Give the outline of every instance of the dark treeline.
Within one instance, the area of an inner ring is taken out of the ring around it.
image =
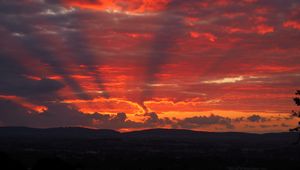
[[[187,131],[175,130],[152,130],[123,134],[107,131],[92,132],[94,134],[89,134],[89,130],[83,129],[67,129],[68,132],[72,132],[70,136],[62,129],[59,130],[60,134],[56,136],[51,134],[59,129],[49,130],[45,133],[40,130],[34,129],[29,135],[26,129],[22,130],[18,129],[18,133],[13,131],[0,134],[0,160],[1,166],[6,170],[15,169],[50,170],[149,170],[207,170],[211,169],[246,170],[267,170],[271,169],[280,170],[284,169],[295,170],[300,170],[300,145],[292,145],[297,137],[297,133],[289,133],[267,134],[260,135],[256,134],[230,133],[211,133]],[[85,132],[87,136],[81,137],[74,137],[74,131]],[[96,133],[103,133],[106,135],[100,135]],[[50,133],[48,138],[47,133]]]

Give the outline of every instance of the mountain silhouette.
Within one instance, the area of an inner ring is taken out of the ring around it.
[[[271,143],[278,142],[285,142],[292,141],[296,137],[295,133],[274,133],[258,134],[250,133],[228,132],[214,132],[196,131],[181,129],[149,129],[145,130],[128,132],[122,133],[114,130],[102,129],[92,129],[77,127],[53,128],[41,129],[37,128],[19,127],[0,127],[0,138],[11,138],[9,137],[18,138],[56,138],[91,139],[112,138],[133,139],[137,138],[146,139],[177,139],[186,140],[190,139],[199,140],[211,140],[215,142],[221,141],[248,142],[267,141]]]
[[[76,127],[54,128],[41,129],[37,128],[19,127],[0,127],[0,137],[28,137],[49,138],[95,138],[108,137],[112,137],[116,136],[120,134],[119,132],[113,130],[101,129],[92,129]]]
[[[126,170],[154,170],[169,169],[178,170],[185,169],[189,170],[200,169],[273,169],[286,169],[287,164],[289,169],[294,170],[298,170],[300,167],[298,163],[300,161],[299,152],[300,146],[291,144],[298,138],[298,133],[278,133],[256,134],[251,133],[223,132],[216,133],[212,132],[196,131],[180,129],[151,129],[122,133],[117,131],[104,129],[91,129],[78,127],[50,128],[45,129],[21,127],[0,127],[0,166],[10,169],[29,169],[37,170],[41,169],[90,170],[103,169]]]

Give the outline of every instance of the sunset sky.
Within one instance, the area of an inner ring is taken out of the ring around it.
[[[0,126],[58,127],[65,126],[76,126],[94,128],[105,128],[126,131],[153,128],[175,128],[208,131],[275,132],[285,131],[297,124],[297,120],[290,117],[290,112],[297,109],[292,100],[296,91],[300,88],[300,0],[295,0],[0,0]]]

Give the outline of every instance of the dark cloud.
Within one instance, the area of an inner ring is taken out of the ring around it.
[[[157,79],[157,74],[161,73],[162,68],[165,64],[169,63],[170,58],[172,57],[169,52],[171,48],[175,48],[179,45],[175,42],[184,36],[184,27],[183,23],[182,18],[175,15],[169,10],[176,6],[180,5],[180,1],[175,0],[170,2],[167,6],[166,12],[161,14],[160,18],[164,18],[161,23],[160,27],[154,34],[154,40],[151,46],[151,50],[148,57],[147,61],[145,77],[145,83],[144,81],[145,86],[143,87],[144,91],[141,95],[140,103],[144,108],[146,113],[148,112],[147,108],[144,106],[143,102],[147,100],[152,98],[153,92],[152,88],[145,89],[150,84],[156,83]]]
[[[29,73],[28,71],[19,64],[10,59],[6,56],[0,54],[0,71],[1,69],[0,75],[1,79],[0,80],[0,94],[4,95],[8,95],[19,96],[30,98],[37,100],[42,96],[49,96],[49,97],[53,96],[55,92],[63,88],[65,86],[60,82],[55,80],[51,80],[46,78],[39,80],[33,80],[26,77],[26,74]]]
[[[69,32],[65,30],[73,30],[66,23],[72,19],[72,16],[68,16],[67,8],[63,8],[60,4],[46,4],[36,1],[32,1],[25,5],[24,4],[25,2],[12,3],[15,4],[23,4],[24,8],[27,6],[34,6],[40,10],[35,9],[25,14],[20,14],[16,13],[12,16],[8,15],[1,15],[0,20],[6,32],[1,32],[4,34],[11,33],[12,36],[6,35],[9,39],[18,41],[20,48],[24,48],[31,56],[33,60],[39,61],[52,70],[56,74],[63,77],[63,82],[67,85],[81,98],[87,99],[89,97],[75,80],[70,77],[74,69],[85,63],[69,63],[73,60],[71,55],[64,46],[65,42],[63,42],[64,33]],[[25,36],[16,40],[12,35],[15,33],[23,35]],[[5,46],[7,53],[10,53],[10,46],[6,45]],[[27,56],[13,56],[19,58],[24,58]],[[60,13],[67,15],[64,17],[58,14]],[[48,74],[43,76],[49,76]]]
[[[2,124],[2,126],[31,126],[31,119],[28,113],[28,110],[10,101],[4,100],[0,100],[0,112],[1,112],[0,116],[0,120]]]
[[[15,78],[12,82],[12,78],[10,78],[10,81],[0,81],[1,85],[0,86],[0,92],[3,94],[19,96],[28,97],[38,97],[39,95],[50,94],[57,91],[58,90],[62,89],[64,86],[62,83],[57,81],[48,79],[36,80],[29,80],[25,78],[21,77],[17,78]]]
[[[182,120],[172,120],[168,118],[159,118],[156,113],[148,113],[144,115],[145,118],[142,122],[130,121],[125,113],[119,113],[115,115],[102,114],[98,113],[90,114],[84,114],[69,106],[64,104],[48,104],[48,110],[42,113],[29,112],[29,111],[9,101],[4,100],[0,100],[0,113],[1,111],[0,120],[3,126],[20,126],[43,127],[55,127],[78,126],[84,126],[98,128],[118,129],[129,128],[150,128],[165,127],[188,128],[194,129],[214,125],[221,125],[228,129],[231,129],[235,127],[231,124],[231,119],[219,116],[214,115],[208,116],[187,118]]]
[[[267,121],[267,119],[258,115],[254,115],[247,117],[247,120],[251,122],[262,122]]]
[[[207,126],[216,125],[220,125],[224,126],[229,129],[233,129],[234,127],[232,124],[232,119],[220,116],[218,116],[213,114],[209,116],[200,116],[196,117],[186,118],[178,122],[178,125],[183,128],[199,128]]]
[[[285,128],[291,127],[292,126],[284,123],[282,123],[281,126]]]
[[[0,108],[1,115],[0,119],[4,126],[18,126],[41,127],[54,127],[77,126],[85,126],[91,125],[91,120],[95,115],[88,115],[86,116],[79,112],[65,105],[61,105],[57,104],[53,105],[48,105],[48,110],[41,114],[34,112],[30,112],[26,109],[18,105],[6,100],[0,100],[1,110]]]

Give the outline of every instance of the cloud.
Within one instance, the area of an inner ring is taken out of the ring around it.
[[[114,113],[123,111],[132,114],[142,114],[143,112],[143,108],[137,103],[129,101],[124,99],[118,98],[109,98],[109,99],[101,97],[102,98],[95,98],[91,100],[77,100],[79,99],[71,100],[65,100],[60,102],[62,103],[69,104],[75,106],[80,111],[84,113],[93,113],[97,112]],[[106,107],[109,106],[111,107]]]
[[[202,129],[208,129],[214,127],[222,127],[224,131],[229,130],[235,130],[238,124],[250,123],[247,127],[256,128],[252,123],[261,122],[258,126],[264,129],[267,128],[268,124],[276,119],[267,118],[257,115],[253,115],[246,118],[241,117],[239,118],[231,118],[213,114],[209,116],[201,116],[187,117],[182,119],[176,118],[160,117],[156,112],[148,113],[139,116],[140,120],[133,120],[129,118],[127,114],[122,112],[115,114],[94,113],[90,114],[85,114],[66,104],[51,103],[47,105],[48,109],[41,113],[29,109],[16,104],[8,100],[0,99],[0,121],[2,126],[14,126],[45,127],[67,127],[71,126],[88,127],[104,129],[126,130],[131,129],[167,128],[193,129],[197,130]],[[285,123],[280,127],[286,127]]]
[[[0,77],[1,75],[0,84],[0,94],[5,95],[10,95],[19,96],[37,99],[40,97],[44,96],[53,96],[55,92],[63,88],[64,86],[62,83],[58,81],[45,78],[37,80],[30,79],[24,75],[30,72],[28,72],[20,65],[0,54],[0,64],[1,70]]]
[[[127,115],[124,113],[118,113],[115,115],[105,115],[97,114],[101,116],[98,118],[93,119],[93,126],[99,128],[117,129],[130,128],[139,128],[143,127],[141,123],[136,122],[129,120],[128,119]]]
[[[125,113],[109,114],[94,113],[92,114],[85,114],[74,109],[65,104],[51,104],[47,105],[48,109],[42,113],[35,112],[33,111],[29,112],[26,108],[7,100],[0,99],[0,113],[1,111],[0,120],[3,126],[16,126],[43,127],[67,127],[72,126],[100,128],[111,129],[138,128],[154,128],[158,126],[163,127],[170,123],[163,119],[159,119],[155,113],[150,113],[145,116],[145,120],[142,122],[130,121]]]
[[[62,115],[75,116],[76,121],[70,125],[88,125],[99,122],[98,126],[117,128],[126,127],[140,127],[173,126],[175,119],[168,120],[154,114],[145,115],[142,122],[131,121],[123,115],[112,113],[123,112],[131,114],[132,110],[142,110],[136,103],[143,107],[146,113],[153,111],[159,113],[177,110],[182,115],[193,112],[220,110],[227,112],[233,111],[283,113],[291,108],[290,94],[300,86],[299,75],[299,42],[300,36],[298,19],[299,15],[299,0],[266,0],[262,1],[250,0],[219,0],[215,1],[205,0],[164,0],[158,1],[146,0],[114,1],[90,0],[86,1],[78,0],[71,1],[53,0],[35,0],[27,1],[12,0],[0,2],[0,34],[2,38],[0,57],[0,95],[10,97],[10,102],[4,110],[8,113],[8,108],[16,115],[20,111],[35,113],[32,109],[41,106],[48,107],[47,114],[54,118],[48,120],[41,115],[44,125],[64,125],[54,113],[58,112]],[[27,115],[20,114],[20,119],[28,125],[37,125],[34,121],[30,121]],[[82,115],[89,108],[89,113],[109,111],[110,114]],[[62,102],[63,101],[93,101],[84,104]],[[201,127],[196,123],[188,123],[186,127]],[[167,101],[156,101],[157,98],[167,98]],[[88,121],[80,123],[79,118]],[[107,102],[98,102],[97,98]],[[59,123],[55,124],[56,118]]]
[[[77,126],[81,126],[99,128],[119,129],[130,128],[132,129],[137,128],[147,128],[168,127],[195,128],[204,127],[210,125],[218,124],[223,125],[227,127],[231,127],[231,119],[213,115],[209,117],[198,117],[188,118],[181,120],[172,120],[168,118],[159,118],[156,113],[148,113],[143,116],[145,120],[141,121],[135,121],[128,119],[127,114],[123,113],[111,114],[100,114],[102,113],[85,114],[65,104],[54,104],[54,103],[47,105],[48,109],[42,113],[35,112],[33,111],[29,112],[25,107],[22,107],[8,100],[0,99],[0,110],[1,114],[0,116],[0,120],[4,126],[19,126],[42,127],[54,127]]]
[[[217,80],[211,80],[203,81],[203,83],[208,84],[221,84],[230,83],[234,83],[242,81],[245,79],[243,76],[238,76],[240,77],[225,78]]]
[[[229,118],[224,117],[212,114],[213,115],[207,116],[199,116],[188,118],[183,119],[178,122],[178,125],[183,128],[199,128],[207,126],[216,125],[220,125],[224,126],[229,129],[233,129],[234,127],[232,124],[232,120]]]
[[[85,9],[89,9],[96,10],[111,12],[119,12],[136,13],[151,12],[155,12],[160,11],[166,8],[166,7],[170,1],[171,0],[158,0],[154,1],[150,0],[131,0],[127,1],[117,0],[96,0],[92,1],[72,0],[63,0],[63,2],[64,2],[68,5]]]
[[[191,38],[201,38],[202,37],[212,42],[215,42],[217,39],[218,38],[214,35],[210,33],[205,33],[193,32],[188,33],[190,34]]]
[[[283,26],[287,28],[291,28],[300,30],[300,22],[296,21],[287,21],[283,23]]]
[[[157,127],[161,127],[170,126],[174,124],[174,121],[168,118],[159,118],[157,114],[153,112],[149,113],[147,113],[144,115],[146,118],[144,122],[144,123],[146,126],[147,127],[153,128]]]
[[[247,120],[251,122],[262,122],[267,121],[267,119],[258,115],[254,115],[247,117]]]
[[[90,115],[86,116],[77,111],[72,109],[65,105],[48,105],[48,110],[42,113],[30,112],[25,108],[6,100],[0,100],[1,109],[0,110],[1,114],[0,119],[3,122],[4,126],[18,126],[41,127],[54,127],[77,126],[83,126],[91,124],[91,118],[94,116]]]
[[[271,26],[265,25],[261,25],[257,26],[257,31],[258,33],[263,35],[274,32],[275,30],[275,28]]]
[[[8,100],[25,108],[28,109],[28,112],[34,111],[40,113],[41,113],[45,112],[48,108],[45,106],[41,105],[37,105],[33,103],[32,103],[28,100],[25,98],[20,97],[16,96],[10,96],[4,95],[0,95],[0,99],[7,100]]]

